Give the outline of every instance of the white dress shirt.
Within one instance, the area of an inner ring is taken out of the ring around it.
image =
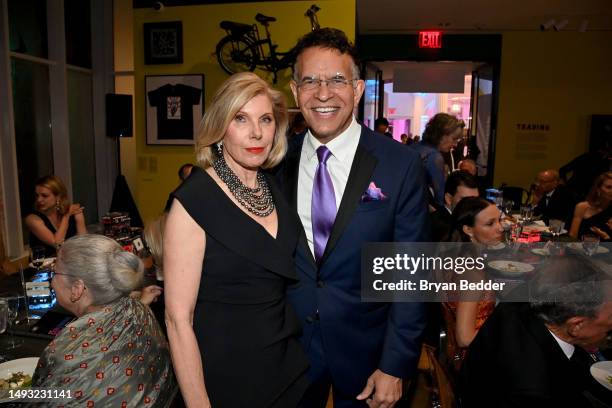
[[[352,122],[346,130],[325,145],[331,153],[326,165],[334,187],[337,211],[340,204],[348,179],[353,160],[358,146],[361,133],[361,127],[353,117]],[[312,134],[309,129],[306,135],[303,144],[300,158],[298,182],[297,203],[297,208],[300,219],[304,227],[309,247],[312,253],[314,253],[311,207],[314,178],[319,161],[316,152],[317,148],[323,145]]]
[[[572,359],[571,358],[575,350],[575,346],[563,340],[558,337],[552,332],[549,329],[549,331],[553,337],[559,345],[564,353],[568,359]]]

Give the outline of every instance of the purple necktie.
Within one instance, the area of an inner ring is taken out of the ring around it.
[[[334,188],[330,175],[327,169],[326,163],[332,153],[323,145],[317,149],[317,154],[319,162],[315,173],[312,196],[311,212],[315,260],[319,262],[322,257],[333,227],[337,209]]]

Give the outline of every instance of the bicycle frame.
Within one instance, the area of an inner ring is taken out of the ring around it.
[[[240,56],[235,59],[230,56],[231,60],[243,64],[242,68],[253,70],[257,66],[274,74],[274,81],[276,84],[277,72],[286,68],[292,67],[295,62],[295,57],[293,48],[286,52],[277,52],[278,45],[273,43],[269,27],[269,23],[276,20],[259,14],[255,19],[265,28],[265,39],[260,34],[259,29],[257,24],[250,25],[226,21],[221,22],[221,27],[225,29],[228,35],[222,39],[217,46],[217,57],[223,69],[227,72],[231,74],[235,72],[232,68],[227,68],[228,65],[222,62],[221,52],[226,49],[226,45],[230,43],[233,51],[236,43],[236,48],[241,47]],[[317,15],[320,8],[314,4],[304,14],[309,20],[312,32],[320,28]],[[266,46],[270,52],[265,52]],[[242,46],[238,45],[242,42]]]

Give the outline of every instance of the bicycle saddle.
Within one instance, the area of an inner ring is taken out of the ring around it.
[[[222,29],[238,33],[249,32],[253,29],[251,25],[230,21],[221,21],[220,26]]]
[[[256,21],[262,24],[263,25],[265,25],[270,22],[275,22],[276,20],[276,18],[274,17],[266,16],[260,13],[258,13],[255,17]]]

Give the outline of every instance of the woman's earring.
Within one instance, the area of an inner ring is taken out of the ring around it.
[[[222,141],[221,141],[216,144],[216,146],[218,155],[221,156],[223,152],[223,145]]]
[[[58,210],[58,213],[61,209],[60,205],[60,201],[58,200],[56,200],[55,208],[57,212]]]

